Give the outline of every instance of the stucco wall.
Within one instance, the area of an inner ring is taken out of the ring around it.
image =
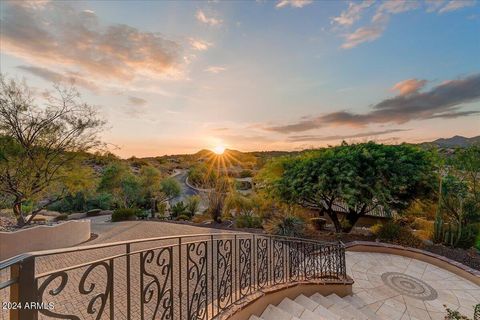
[[[62,248],[76,245],[89,239],[91,233],[90,220],[80,220],[76,221],[69,221],[50,226],[38,226],[22,230],[11,232],[0,232],[0,261],[4,260],[19,254],[34,251]]]

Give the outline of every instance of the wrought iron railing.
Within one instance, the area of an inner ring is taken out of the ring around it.
[[[342,243],[326,243],[311,240],[244,233],[219,233],[145,239],[30,253],[18,256],[0,263],[0,300],[5,301],[2,317],[25,320],[46,318],[77,319],[212,319],[244,298],[272,286],[294,282],[317,281],[346,281],[345,250]]]

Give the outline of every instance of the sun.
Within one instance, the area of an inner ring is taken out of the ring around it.
[[[211,150],[216,154],[219,155],[222,155],[223,154],[225,150],[225,146],[221,145],[218,145],[216,146]]]

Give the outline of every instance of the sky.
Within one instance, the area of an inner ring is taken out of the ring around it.
[[[52,89],[54,84],[76,85],[84,101],[95,107],[108,124],[102,137],[120,157],[139,157],[196,152],[201,149],[222,146],[243,151],[294,150],[338,144],[343,140],[354,143],[372,140],[385,143],[419,142],[457,135],[470,136],[480,135],[480,2],[467,0],[401,1],[319,1],[297,0],[261,1],[0,1],[0,68],[3,75],[24,80],[38,92]]]

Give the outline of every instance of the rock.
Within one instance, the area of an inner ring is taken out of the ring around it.
[[[100,215],[109,215],[113,214],[113,210],[101,210],[99,214]]]
[[[93,209],[88,211],[87,210],[86,215],[87,217],[91,217],[100,215],[101,209]]]

